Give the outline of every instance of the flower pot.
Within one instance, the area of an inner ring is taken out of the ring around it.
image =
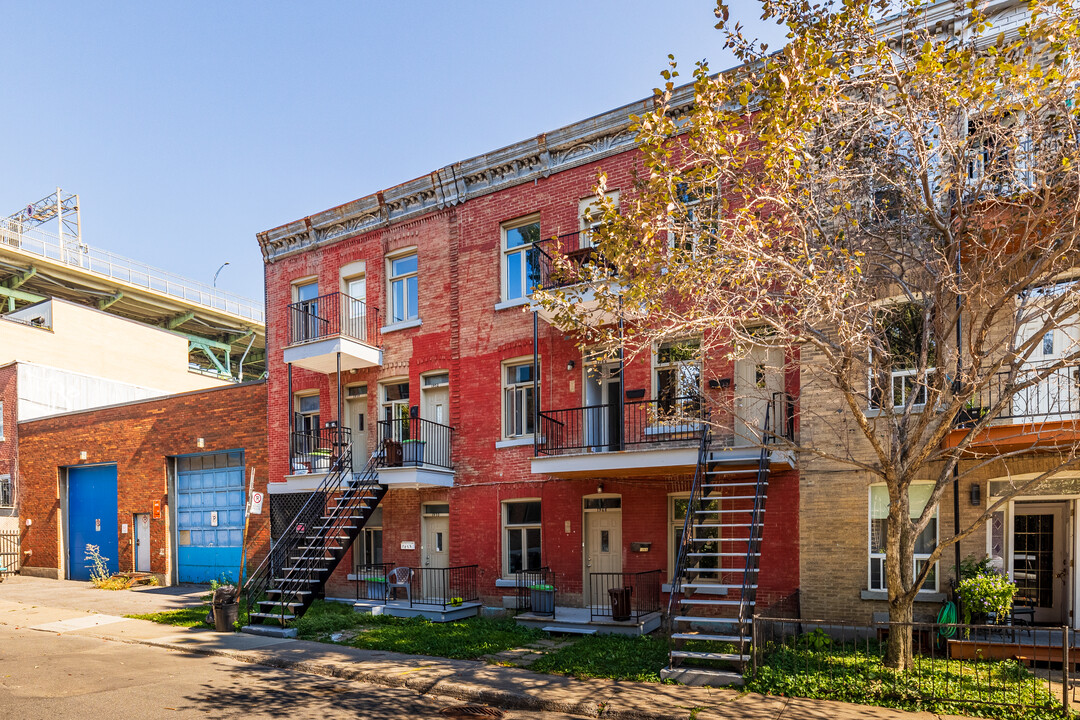
[[[424,461],[424,447],[427,441],[417,440],[406,440],[402,442],[403,464],[421,465]]]
[[[554,614],[555,600],[555,590],[544,590],[530,589],[530,595],[531,611],[538,614]]]

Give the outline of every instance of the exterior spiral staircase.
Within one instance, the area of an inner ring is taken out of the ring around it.
[[[321,592],[325,584],[386,493],[386,488],[378,483],[378,458],[374,455],[362,472],[353,474],[350,443],[346,439],[335,443],[328,474],[317,490],[313,492],[259,567],[251,575],[243,588],[251,625],[275,625],[284,627],[302,615]]]

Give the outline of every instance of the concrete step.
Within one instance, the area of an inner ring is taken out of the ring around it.
[[[714,634],[695,632],[686,632],[684,633],[672,633],[671,638],[674,640],[694,640],[738,643],[744,640],[737,635],[719,634]]]
[[[584,635],[594,635],[598,632],[597,628],[588,626],[550,625],[542,628],[543,631],[551,633],[575,634]]]
[[[280,620],[284,619],[287,621],[295,618],[297,616],[290,614],[268,613],[251,612],[249,617],[255,617]]]
[[[690,658],[699,660],[720,661],[724,661],[740,663],[749,662],[751,657],[748,654],[700,652],[692,651],[674,650],[669,655],[674,658]]]
[[[738,686],[743,684],[744,680],[742,675],[736,672],[690,667],[683,667],[670,667],[662,669],[660,675],[663,680],[673,680],[684,685],[717,687],[726,686]]]

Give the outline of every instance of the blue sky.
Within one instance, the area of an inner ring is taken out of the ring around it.
[[[509,2],[505,0],[441,2],[61,2],[0,0],[5,39],[0,49],[0,77],[6,96],[0,124],[5,172],[0,175],[0,216],[10,214],[60,187],[80,194],[84,242],[207,282],[226,260],[217,286],[258,299],[262,298],[262,265],[254,234],[429,172],[437,167],[515,142],[649,95],[670,52],[689,70],[694,60],[707,58],[716,70],[730,65],[708,0],[661,0]],[[742,0],[732,14],[776,47],[779,29],[759,23],[757,2]]]

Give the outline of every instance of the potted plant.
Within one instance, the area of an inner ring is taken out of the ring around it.
[[[386,579],[382,577],[373,577],[365,577],[361,578],[365,583],[367,599],[384,601],[386,599],[387,591]]]
[[[549,584],[535,584],[529,586],[530,594],[530,602],[532,612],[540,614],[554,614],[556,588]]]
[[[407,439],[402,441],[402,448],[403,462],[407,464],[422,465],[424,461],[424,448],[426,441],[414,439]]]
[[[995,623],[1001,623],[1010,617],[1017,587],[1005,577],[995,572],[977,574],[964,578],[957,587],[957,593],[962,600],[963,624],[971,624],[973,617],[977,619],[987,619],[992,615]]]

